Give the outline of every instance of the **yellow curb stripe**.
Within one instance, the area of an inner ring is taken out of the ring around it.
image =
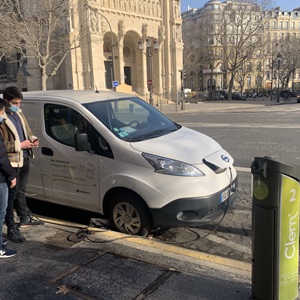
[[[106,239],[111,239],[112,242],[118,240],[125,240],[131,243],[148,247],[153,248],[160,251],[164,251],[175,254],[181,255],[186,257],[195,259],[236,269],[242,271],[251,272],[252,265],[249,263],[235,260],[201,252],[180,247],[149,239],[144,237],[128,235],[114,231],[108,230],[103,229],[95,227],[88,227],[81,224],[77,224],[72,222],[67,222],[41,217],[38,219],[40,219],[51,224],[63,226],[68,226],[76,228],[85,228],[90,231],[95,232]]]
[[[177,246],[166,244],[160,242],[154,241],[144,238],[134,236],[134,237],[112,231],[99,231],[98,234],[114,239],[126,239],[126,241],[137,244],[154,248],[158,250],[165,251],[169,252],[204,261],[221,265],[237,269],[242,271],[251,272],[251,264],[231,259],[226,258],[197,251],[183,248]]]

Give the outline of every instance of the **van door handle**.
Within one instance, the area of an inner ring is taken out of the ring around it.
[[[53,150],[47,147],[42,147],[41,151],[43,155],[52,156],[54,155]]]

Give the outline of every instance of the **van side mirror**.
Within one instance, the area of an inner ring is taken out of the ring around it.
[[[91,151],[91,146],[89,142],[88,141],[88,135],[85,133],[77,133],[75,136],[75,147],[76,151]]]

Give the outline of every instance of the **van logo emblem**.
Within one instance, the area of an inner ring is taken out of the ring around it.
[[[223,155],[221,155],[222,160],[226,162],[229,162],[231,160],[227,157],[229,156]]]

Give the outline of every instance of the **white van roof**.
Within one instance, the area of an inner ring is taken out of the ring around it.
[[[37,100],[52,100],[57,99],[59,102],[62,98],[71,100],[83,104],[81,103],[86,103],[98,101],[113,100],[113,99],[126,98],[134,97],[134,95],[105,90],[105,91],[83,90],[51,90],[47,91],[40,91],[22,92],[24,99]]]

